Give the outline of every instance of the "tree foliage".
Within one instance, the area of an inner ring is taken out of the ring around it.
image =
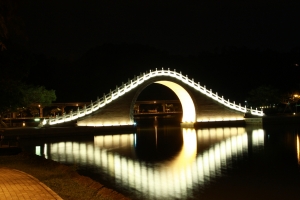
[[[56,100],[55,90],[48,90],[43,86],[39,86],[27,85],[21,82],[13,81],[5,80],[7,81],[2,81],[0,85],[0,91],[2,98],[0,98],[0,111],[1,113],[14,111],[19,108],[24,107],[28,107],[33,104],[40,104],[41,106],[45,106],[51,104],[51,102]]]
[[[280,97],[279,90],[275,88],[270,85],[262,85],[257,88],[250,91],[248,101],[250,105],[254,107],[261,106],[268,106],[279,103],[280,101]]]
[[[23,86],[21,90],[22,90],[23,99],[23,103],[24,105],[37,104],[44,106],[51,104],[52,102],[56,100],[55,90],[48,90],[43,86],[34,86],[30,85],[32,86]]]
[[[22,92],[20,88],[20,83],[19,83],[16,81],[8,79],[4,80],[1,80],[0,85],[0,92],[1,96],[0,101],[0,113],[4,113],[3,112],[16,109],[18,107],[22,107],[21,98],[22,100]]]
[[[47,105],[56,100],[55,90],[48,90],[43,86],[39,86],[29,85],[24,82],[24,79],[28,76],[30,69],[34,66],[35,62],[32,56],[25,49],[23,45],[26,44],[27,39],[24,33],[22,19],[17,15],[17,11],[20,1],[1,0],[0,3],[0,64],[1,68],[0,75],[0,115],[6,112],[11,112],[23,107],[28,107],[33,104]]]
[[[24,29],[24,24],[21,18],[18,14],[18,8],[20,5],[21,1],[17,0],[12,1],[10,0],[1,0],[0,3],[0,51],[5,51],[3,50],[11,49],[16,41],[19,45],[23,43],[23,44],[26,43],[27,39]]]

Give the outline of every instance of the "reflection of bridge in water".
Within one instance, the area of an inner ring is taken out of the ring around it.
[[[213,179],[222,176],[222,171],[232,167],[234,160],[240,159],[254,149],[264,145],[264,132],[262,129],[254,130],[248,134],[244,128],[219,128],[198,130],[185,128],[181,128],[183,141],[182,147],[178,154],[171,160],[166,161],[153,165],[145,161],[135,159],[136,155],[136,148],[139,142],[139,133],[133,134],[98,136],[94,136],[94,143],[64,142],[59,142],[44,146],[44,152],[46,157],[64,163],[77,163],[83,165],[92,165],[96,171],[99,170],[110,176],[115,178],[116,185],[121,185],[126,188],[133,188],[139,193],[143,193],[143,198],[150,199],[157,199],[175,198],[179,199],[188,197],[188,193],[195,187],[203,186],[210,183]]]

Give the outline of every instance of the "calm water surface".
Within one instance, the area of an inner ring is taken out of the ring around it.
[[[47,139],[47,141],[35,140],[22,140],[22,146],[29,151],[53,160],[69,165],[76,165],[80,174],[85,175],[134,199],[297,199],[300,195],[300,175],[299,166],[300,162],[299,137],[298,126],[275,126],[263,129],[238,127],[230,128],[208,128],[196,130],[192,128],[182,128],[175,123],[171,125],[166,119],[155,118],[141,122],[143,126],[139,126],[136,132],[130,133],[82,138],[73,138]]]

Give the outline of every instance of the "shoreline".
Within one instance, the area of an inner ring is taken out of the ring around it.
[[[134,132],[138,129],[137,125],[124,125],[102,126],[76,126],[76,124],[69,124],[64,125],[58,125],[40,127],[38,126],[21,127],[23,126],[9,127],[0,127],[0,136],[6,136],[4,135],[15,136],[22,136],[23,138],[38,137],[66,136],[74,135],[77,136],[97,135],[116,134],[129,133]],[[234,126],[242,127],[242,126],[246,127],[253,124],[260,125],[263,127],[277,124],[286,125],[292,124],[296,124],[300,122],[300,114],[287,114],[283,115],[271,115],[259,117],[247,116],[242,120],[201,121],[194,122],[190,124],[189,128],[194,127],[192,128],[199,129],[205,128],[224,127],[236,127]]]

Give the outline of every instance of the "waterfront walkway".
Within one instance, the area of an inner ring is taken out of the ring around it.
[[[44,184],[42,183],[38,180],[30,175],[18,170],[6,168],[0,168],[0,200],[8,199],[13,200],[15,199],[22,200],[41,199],[46,200],[63,199],[57,195],[57,194]]]

